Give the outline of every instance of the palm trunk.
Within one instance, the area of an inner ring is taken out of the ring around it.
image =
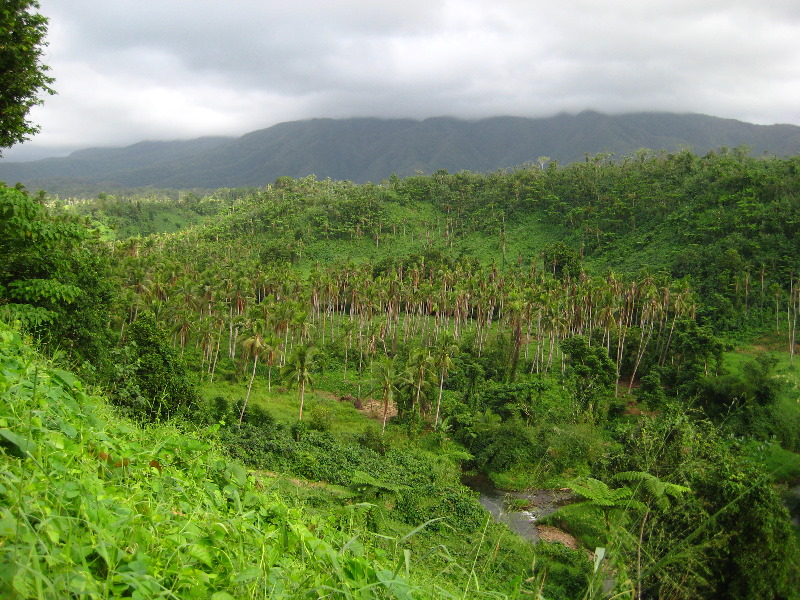
[[[382,434],[384,434],[386,425],[388,412],[389,400],[388,396],[384,398],[384,408],[383,415],[382,430]]]
[[[218,334],[216,348],[213,361],[210,368],[210,383],[213,383],[214,373],[215,375],[215,370],[219,356],[221,343],[223,322],[221,320],[220,324],[220,328]]]
[[[299,420],[302,420],[303,416],[304,401],[305,385],[305,381],[301,381],[299,389],[300,391],[299,395],[300,397]]]
[[[638,350],[633,370],[630,379],[628,388],[629,392],[632,388],[637,371],[652,335],[653,329],[652,330],[652,323],[645,341],[644,329],[642,332],[640,339],[640,346]]]
[[[254,360],[254,366],[252,371],[250,380],[247,391],[246,397],[243,404],[239,419],[239,426],[241,426],[242,421],[245,410],[248,402],[252,387],[256,371],[257,364],[258,360],[258,354],[256,354]]]
[[[435,424],[434,429],[438,429],[439,418],[440,414],[440,408],[443,392],[444,370],[440,376],[440,381],[438,398],[435,419]]]

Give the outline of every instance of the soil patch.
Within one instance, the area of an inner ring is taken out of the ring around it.
[[[368,400],[362,399],[360,408],[355,407],[370,418],[381,421],[383,420],[383,411],[384,409],[382,400]],[[397,416],[397,408],[392,404],[390,404],[387,413],[387,420]]]
[[[555,527],[543,525],[537,525],[538,537],[540,541],[561,543],[569,548],[577,550],[579,547],[578,543],[575,537],[566,532]]]
[[[634,399],[626,403],[624,414],[634,416],[643,416],[654,417],[656,412],[642,410]]]

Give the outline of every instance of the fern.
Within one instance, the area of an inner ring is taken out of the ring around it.
[[[579,480],[573,481],[570,486],[573,491],[585,498],[585,502],[580,504],[591,505],[604,509],[631,508],[643,508],[642,504],[632,498],[633,494],[633,490],[626,486],[613,489],[603,482],[594,478],[586,477]]]
[[[399,496],[404,489],[408,489],[408,486],[380,481],[371,475],[362,471],[355,471],[353,474],[350,487],[364,498],[375,498],[381,495],[388,494]]]
[[[627,471],[616,474],[612,479],[631,482],[636,482],[643,490],[648,499],[654,502],[659,509],[664,510],[669,507],[670,501],[670,497],[675,498],[691,491],[688,487],[663,481],[657,477],[649,473],[640,471]]]

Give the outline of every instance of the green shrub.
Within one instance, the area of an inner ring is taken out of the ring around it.
[[[311,429],[322,432],[326,432],[331,430],[333,424],[334,416],[332,409],[328,406],[320,402],[319,402],[310,408],[308,419],[308,427]]]
[[[358,443],[367,448],[381,455],[385,454],[388,448],[387,440],[381,433],[380,427],[374,423],[370,423],[357,438]]]
[[[587,558],[584,550],[574,550],[560,543],[539,543],[536,547],[536,571],[544,574],[543,597],[554,600],[571,600],[584,597],[591,573],[591,564]]]
[[[167,419],[175,415],[179,409],[192,410],[198,405],[199,397],[193,385],[189,380],[185,365],[158,327],[152,315],[140,314],[136,321],[129,327],[125,344],[117,353],[117,370],[113,390],[113,399],[134,418],[153,421]]]

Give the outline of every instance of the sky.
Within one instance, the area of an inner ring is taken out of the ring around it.
[[[800,3],[796,0],[170,0],[40,0],[40,12],[50,19],[44,62],[50,66],[57,93],[32,110],[30,117],[42,131],[27,143],[4,151],[4,161],[56,156],[78,148],[128,145],[139,141],[186,139],[212,135],[236,136],[282,122],[321,117],[427,118],[446,115],[468,119],[505,115],[539,117],[593,110],[611,114],[648,111],[693,112],[763,124],[800,122]]]

